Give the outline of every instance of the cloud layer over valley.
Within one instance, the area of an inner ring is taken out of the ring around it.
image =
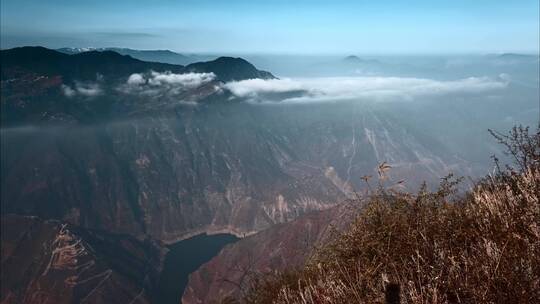
[[[322,77],[271,79],[251,79],[224,83],[216,80],[216,75],[212,73],[190,73],[178,74],[170,72],[160,72],[151,71],[144,73],[134,73],[120,83],[111,87],[117,93],[152,98],[166,98],[180,101],[193,102],[203,97],[218,92],[229,91],[233,97],[256,103],[295,103],[328,102],[358,100],[380,101],[393,100],[414,100],[421,97],[460,95],[496,95],[498,91],[505,89],[511,81],[508,75],[502,74],[496,77],[471,77],[454,80],[438,80],[426,78],[402,77]],[[98,79],[96,83],[82,82],[75,82],[71,86],[63,85],[62,89],[65,96],[70,97],[93,97],[104,94],[107,86],[103,80]]]
[[[449,81],[442,81],[430,79],[395,77],[328,77],[285,79],[273,79],[269,80],[255,79],[225,83],[224,87],[232,92],[235,96],[251,100],[264,102],[264,96],[271,94],[283,94],[291,92],[302,92],[301,96],[287,97],[281,101],[290,103],[317,102],[361,99],[382,100],[398,98],[408,100],[423,96],[436,96],[454,94],[475,94],[504,89],[509,83],[508,79],[502,75],[496,78],[482,77],[473,77]]]

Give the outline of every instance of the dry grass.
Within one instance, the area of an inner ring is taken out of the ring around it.
[[[527,128],[515,128],[507,135],[493,133],[496,138],[508,148],[509,154],[515,158],[515,166],[501,168],[495,159],[498,170],[477,183],[468,193],[457,197],[454,191],[457,181],[451,177],[444,179],[438,191],[430,192],[424,188],[414,195],[381,188],[369,196],[364,210],[350,228],[317,253],[303,270],[260,278],[254,282],[250,292],[242,302],[247,303],[311,304],[328,303],[385,303],[384,290],[387,283],[398,283],[401,289],[401,303],[540,303],[540,132],[530,135]]]

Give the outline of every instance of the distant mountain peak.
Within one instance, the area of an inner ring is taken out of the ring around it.
[[[212,72],[216,75],[218,79],[225,82],[230,81],[234,81],[257,78],[262,79],[275,79],[276,77],[269,72],[259,70],[253,65],[244,59],[237,57],[227,57],[220,57],[212,61],[195,63],[187,66],[185,70],[193,72]]]
[[[354,55],[350,55],[346,57],[341,61],[345,64],[358,65],[360,64],[365,65],[373,65],[380,64],[380,62],[379,61],[375,59],[371,59],[361,58],[358,56]]]
[[[128,55],[136,59],[149,62],[159,62],[163,63],[185,65],[199,61],[208,60],[209,56],[198,56],[200,55],[189,56],[169,50],[141,50],[118,47],[101,47],[103,48],[85,47],[81,48],[75,47],[65,47],[56,50],[58,51],[70,55],[94,51],[104,52],[105,51],[112,51],[124,55]]]
[[[504,54],[500,54],[499,57],[506,58],[516,57],[521,58],[527,58],[533,56],[528,54],[510,53],[502,53]]]
[[[354,55],[350,55],[346,57],[343,59],[346,61],[361,61],[361,60],[358,56]]]
[[[75,58],[91,58],[97,60],[116,60],[122,62],[128,63],[135,62],[143,62],[133,57],[128,55],[123,55],[117,52],[110,50],[92,50],[90,51],[84,52],[77,54],[71,55]]]

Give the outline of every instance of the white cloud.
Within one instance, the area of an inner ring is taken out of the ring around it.
[[[508,84],[508,80],[503,77],[495,79],[484,77],[473,77],[450,81],[442,81],[430,79],[391,77],[327,77],[323,78],[311,78],[262,80],[258,79],[230,82],[223,86],[238,97],[244,97],[254,100],[262,100],[261,96],[269,93],[304,92],[303,96],[286,99],[282,102],[303,102],[366,99],[410,99],[421,96],[445,95],[450,94],[476,94],[505,88]]]
[[[248,79],[250,80],[237,81],[226,83],[223,87],[229,90],[235,95],[239,97],[252,97],[262,93],[280,93],[303,90],[307,90],[305,84],[300,81],[293,80],[289,79],[272,79],[268,80],[258,79]]]
[[[61,87],[63,92],[66,97],[72,97],[76,95],[76,91],[70,87],[66,85],[62,84],[62,86]]]
[[[99,85],[95,83],[83,84],[78,83],[80,84],[76,84],[76,89],[78,93],[84,96],[95,96],[99,95],[103,92],[102,91]]]
[[[167,85],[176,85],[181,86],[187,88],[194,88],[211,81],[216,77],[214,73],[197,73],[175,74],[170,72],[160,73],[152,71],[148,80],[148,84],[156,86]]]
[[[127,81],[127,84],[130,85],[141,85],[145,83],[146,83],[146,81],[143,76],[142,74],[135,73],[131,75],[130,75]]]
[[[62,90],[65,96],[70,98],[76,96],[81,96],[92,97],[96,96],[101,95],[103,91],[98,83],[89,83],[75,82],[73,86],[62,85]]]
[[[131,94],[140,94],[150,96],[172,96],[201,86],[212,81],[216,77],[214,73],[193,73],[177,74],[169,72],[160,73],[160,72],[151,71],[150,73],[142,74],[136,73],[129,76],[125,84],[118,87],[118,90],[124,93]]]

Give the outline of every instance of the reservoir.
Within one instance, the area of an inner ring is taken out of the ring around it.
[[[165,258],[163,270],[160,277],[159,284],[159,288],[158,303],[165,304],[179,304],[185,288],[188,282],[189,275],[218,254],[223,247],[238,240],[234,235],[226,234],[219,234],[213,235],[201,234],[188,239],[177,242],[168,246],[169,250]]]

